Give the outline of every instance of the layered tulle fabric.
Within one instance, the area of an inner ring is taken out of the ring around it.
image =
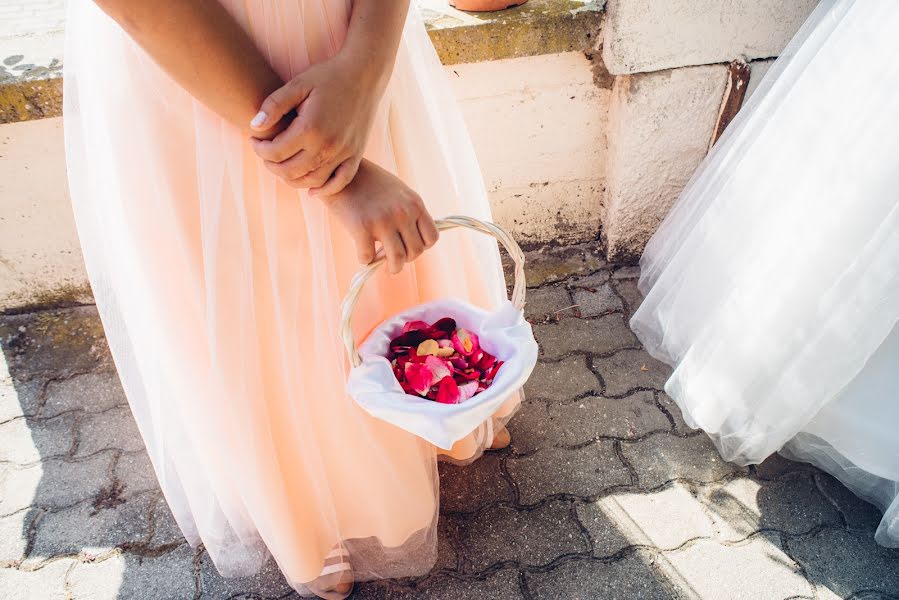
[[[725,459],[741,463],[759,462],[781,448],[790,456],[818,464],[886,511],[877,539],[881,544],[899,545],[897,486],[899,479],[899,439],[894,430],[899,404],[899,190],[899,119],[899,65],[894,58],[899,46],[899,4],[888,0],[822,1],[702,165],[643,254],[640,286],[646,298],[631,324],[650,352],[676,366],[665,388],[681,407],[689,423],[710,433]]]
[[[318,577],[327,554],[340,545],[349,552],[356,580],[423,573],[434,563],[437,504],[436,450],[432,445],[366,414],[344,392],[348,367],[338,334],[339,303],[357,266],[351,241],[320,203],[278,181],[261,164],[239,131],[197,102],[169,78],[92,1],[71,0],[67,28],[65,95],[65,132],[72,201],[90,279],[119,373],[167,500],[188,541],[204,546],[223,575],[253,574],[270,553],[296,590],[324,594],[327,583]],[[366,157],[396,173],[421,194],[433,215],[462,214],[489,220],[489,208],[474,154],[437,57],[420,23],[412,15],[405,29],[395,70],[372,133]],[[403,308],[448,295],[490,308],[506,296],[495,242],[471,233],[449,232],[439,245],[397,276],[379,274],[367,285],[354,321],[358,337]],[[345,35],[351,4],[349,0],[227,0],[225,4],[284,79],[336,53]],[[447,456],[462,462],[475,458],[492,439],[489,422],[456,444]],[[513,398],[493,416],[502,421],[517,407]]]

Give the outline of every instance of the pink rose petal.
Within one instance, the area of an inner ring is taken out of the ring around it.
[[[423,363],[413,362],[409,361],[405,366],[406,383],[419,395],[426,395],[432,384],[432,371]]]
[[[460,402],[464,401],[474,396],[478,392],[478,388],[479,384],[477,381],[471,381],[458,386],[461,398],[460,397]]]
[[[477,335],[459,327],[452,335],[452,343],[457,352],[458,352],[464,356],[470,356],[477,351],[479,346]]]
[[[452,376],[452,367],[448,364],[446,360],[433,356],[428,355],[425,360],[425,365],[432,375],[431,381],[429,387],[436,384],[445,378]]]

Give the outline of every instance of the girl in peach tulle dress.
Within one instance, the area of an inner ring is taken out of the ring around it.
[[[152,3],[123,0],[70,0],[66,47],[65,132],[72,201],[89,276],[118,371],[165,496],[189,543],[202,544],[224,576],[252,575],[272,556],[295,590],[328,598],[345,598],[354,581],[423,574],[435,563],[438,504],[437,450],[425,441],[365,414],[344,392],[348,367],[338,333],[339,303],[354,272],[382,246],[390,266],[367,285],[353,324],[360,339],[379,322],[407,307],[447,295],[488,307],[504,297],[505,288],[495,242],[451,231],[431,250],[438,237],[431,215],[463,214],[489,220],[489,210],[477,162],[437,57],[415,15],[407,16],[408,2],[369,0],[161,0]],[[509,443],[503,424],[519,404],[514,397],[490,420],[455,445],[445,458],[460,462],[474,460],[487,447]]]

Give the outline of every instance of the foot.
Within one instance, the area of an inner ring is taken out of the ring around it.
[[[352,569],[348,561],[348,555],[340,548],[336,548],[326,557],[324,569],[320,575],[318,581],[322,588],[325,595],[319,597],[326,598],[332,598],[335,594],[345,598],[352,590],[354,581]]]
[[[506,427],[503,427],[495,432],[492,444],[491,445],[491,449],[502,449],[508,447],[511,442],[511,435]]]

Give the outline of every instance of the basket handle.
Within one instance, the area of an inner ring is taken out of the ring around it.
[[[458,227],[462,227],[493,236],[502,244],[514,262],[514,284],[510,302],[518,309],[523,310],[526,292],[526,283],[524,271],[525,255],[511,235],[498,225],[465,216],[450,216],[435,222],[438,230],[442,231]],[[341,316],[340,333],[351,363],[354,367],[360,365],[362,361],[358,353],[352,331],[352,320],[355,308],[365,283],[386,259],[382,251],[379,251],[375,259],[357,272],[351,281],[348,291],[341,304]]]

